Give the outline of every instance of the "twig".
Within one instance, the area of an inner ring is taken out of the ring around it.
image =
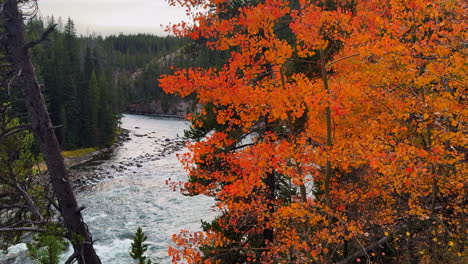
[[[337,264],[347,264],[352,262],[357,258],[367,255],[367,253],[376,249],[384,246],[382,245],[388,242],[390,238],[387,236],[385,236],[378,241],[370,245],[369,246],[358,251],[352,255],[341,261],[336,263]]]
[[[8,94],[9,97],[11,95],[10,91],[11,89],[11,85],[14,80],[18,75],[19,78],[20,74],[21,76],[22,70],[21,68],[20,70],[17,75],[16,73],[8,82],[7,88]]]
[[[336,60],[332,62],[328,63],[327,68],[333,65],[334,64],[347,59],[350,58],[361,55],[359,53],[355,53],[357,54],[354,54],[347,56],[344,57]]]

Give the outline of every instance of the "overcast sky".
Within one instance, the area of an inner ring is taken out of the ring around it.
[[[44,17],[54,15],[55,18],[62,17],[64,23],[69,16],[75,23],[77,28],[78,34],[89,34],[96,33],[104,35],[123,33],[151,33],[159,35],[165,34],[164,29],[160,24],[167,25],[170,23],[177,23],[183,20],[187,20],[183,9],[169,6],[165,0],[38,0],[40,14]]]

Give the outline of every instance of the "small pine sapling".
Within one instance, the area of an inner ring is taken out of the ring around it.
[[[36,263],[43,264],[59,264],[60,256],[67,247],[65,240],[63,239],[64,235],[64,231],[62,228],[52,225],[48,225],[50,226],[46,226],[46,233],[40,233],[34,236],[34,241],[27,244],[29,255]]]
[[[131,245],[131,250],[130,255],[133,259],[138,260],[138,264],[152,264],[151,260],[147,258],[144,254],[147,250],[148,245],[144,245],[142,244],[146,241],[147,237],[143,232],[141,227],[140,226],[137,230],[137,231],[133,237],[133,242]]]

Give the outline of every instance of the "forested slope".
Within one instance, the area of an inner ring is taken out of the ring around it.
[[[72,149],[85,147],[106,146],[113,142],[120,115],[125,111],[149,114],[164,114],[169,113],[183,115],[194,108],[195,103],[193,98],[181,99],[177,96],[164,94],[157,81],[160,74],[171,73],[171,66],[193,65],[203,63],[198,55],[194,59],[184,53],[182,49],[190,43],[185,39],[171,36],[161,37],[146,34],[101,36],[77,36],[73,21],[69,18],[64,26],[60,19],[48,18],[28,20],[26,27],[29,39],[37,39],[50,25],[57,24],[56,30],[49,36],[48,40],[33,48],[32,56],[39,80],[43,87],[51,117],[61,144],[64,149]]]

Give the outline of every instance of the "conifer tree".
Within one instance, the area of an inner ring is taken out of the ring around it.
[[[83,138],[85,146],[96,146],[98,142],[99,135],[98,124],[98,116],[99,90],[99,86],[95,71],[92,71],[89,81],[88,87],[84,98],[83,121]]]
[[[148,246],[143,244],[146,241],[147,237],[143,232],[141,227],[140,226],[137,230],[137,231],[133,237],[133,241],[131,245],[131,249],[130,256],[134,259],[138,261],[138,264],[152,264],[151,260],[144,256]]]
[[[73,21],[69,18],[64,28],[64,39],[65,59],[64,68],[65,80],[63,88],[64,94],[63,102],[66,114],[66,120],[62,121],[67,124],[64,126],[65,134],[65,146],[68,148],[75,148],[79,146],[79,137],[78,132],[80,129],[79,116],[80,104],[78,96],[78,89],[80,74],[78,38],[77,38]]]

